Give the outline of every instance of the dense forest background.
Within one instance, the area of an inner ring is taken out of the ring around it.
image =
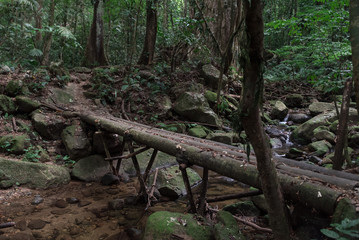
[[[25,69],[35,69],[42,65],[47,65],[51,62],[62,62],[68,68],[89,64],[85,61],[88,56],[85,52],[89,41],[94,12],[101,8],[97,13],[104,22],[100,25],[106,62],[111,65],[135,65],[138,61],[144,44],[146,33],[146,0],[108,0],[104,1],[38,0],[1,0],[0,5],[0,64],[15,68],[19,66]],[[331,91],[341,87],[346,77],[350,76],[351,72],[349,30],[349,0],[305,0],[301,1],[265,0],[264,5],[266,68],[265,79],[269,81],[287,80],[296,79],[310,82],[326,91]],[[174,71],[179,67],[189,67],[201,62],[213,62],[219,65],[221,53],[216,45],[226,41],[225,37],[228,33],[225,22],[234,21],[238,2],[234,1],[208,1],[178,0],[148,1],[157,15],[157,35],[153,65],[158,71]],[[240,33],[234,41],[230,72],[237,72]],[[218,42],[214,42],[212,38],[213,33]]]

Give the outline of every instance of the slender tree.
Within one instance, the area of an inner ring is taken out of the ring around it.
[[[243,0],[243,8],[245,16],[245,25],[246,29],[244,35],[242,36],[243,40],[241,59],[241,63],[244,72],[242,96],[241,97],[239,119],[252,145],[256,155],[258,172],[261,181],[262,189],[268,205],[268,210],[271,228],[272,228],[276,239],[290,239],[290,227],[282,193],[275,168],[272,161],[272,154],[269,142],[263,127],[260,115],[260,106],[264,87],[263,72],[263,52],[264,48],[263,43],[264,37],[262,9],[262,4],[261,0]]]
[[[148,65],[152,64],[154,59],[155,47],[157,32],[157,27],[158,23],[157,18],[157,1],[159,0],[146,0],[146,31],[144,45],[143,50],[138,61],[138,64]]]
[[[96,0],[94,3],[93,21],[91,27],[90,32],[87,43],[85,55],[85,59],[84,61],[85,65],[89,66],[108,65],[107,57],[105,53],[104,42],[104,24],[103,20],[104,10],[104,0]]]
[[[350,0],[349,12],[350,14],[350,37],[352,52],[353,75],[354,86],[355,88],[356,104],[358,113],[359,115],[359,1],[355,0]]]
[[[49,58],[52,42],[53,35],[53,31],[51,30],[45,34],[43,48],[43,57],[41,63],[43,65],[48,65],[49,63]],[[49,27],[51,27],[51,29],[54,25],[55,5],[55,0],[51,0],[49,11]]]

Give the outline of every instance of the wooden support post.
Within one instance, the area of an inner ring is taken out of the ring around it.
[[[116,156],[107,158],[105,158],[105,161],[110,161],[122,159],[126,159],[130,158],[135,155],[137,155],[148,150],[149,149],[151,148],[149,147],[145,147],[143,148],[138,150],[133,153],[132,153],[125,155]]]
[[[206,199],[208,184],[208,168],[204,167],[203,169],[202,186],[202,187],[199,200],[199,205],[198,210],[199,214],[203,216],[205,215],[206,207]]]
[[[136,155],[134,155],[130,158],[132,158],[133,164],[136,170],[136,174],[138,178],[140,185],[140,190],[139,195],[143,194],[145,200],[146,199],[148,198],[147,193],[146,187],[143,179],[138,161]],[[133,148],[131,136],[128,134],[127,133],[124,137],[125,141],[127,141],[128,146],[130,153],[134,153],[134,148]]]
[[[111,158],[111,156],[106,143],[103,137],[103,132],[99,131],[100,137],[101,135],[101,140],[103,144],[105,152],[107,158]],[[118,170],[117,172],[113,164],[113,163],[112,159],[109,163],[111,169],[113,174],[117,176],[118,176]]]
[[[158,151],[159,150],[155,149],[154,150],[152,154],[149,162],[146,168],[143,178],[144,182],[146,182],[148,176],[154,162],[156,158]]]
[[[183,180],[186,188],[188,199],[190,203],[190,209],[192,213],[197,213],[196,206],[194,201],[192,192],[190,184],[186,170],[187,166],[187,165],[183,163],[179,165],[179,168],[182,174]]]
[[[120,149],[120,153],[119,151],[120,156],[122,156],[125,148],[126,142],[126,140],[124,136],[123,139]],[[116,167],[116,172],[119,173],[120,168],[122,160],[123,159],[118,159]]]

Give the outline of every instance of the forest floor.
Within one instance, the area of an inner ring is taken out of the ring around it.
[[[137,180],[131,179],[129,183],[122,183],[112,186],[103,186],[98,183],[86,183],[72,180],[69,185],[45,190],[35,190],[20,186],[16,186],[6,190],[0,190],[0,223],[9,222],[16,222],[16,227],[0,229],[0,239],[34,239],[49,239],[60,240],[77,239],[81,240],[94,239],[139,239],[139,233],[137,229],[143,230],[146,219],[150,213],[161,210],[178,211],[186,212],[187,208],[185,199],[174,202],[165,200],[144,212],[145,206],[138,205],[134,206],[128,205],[120,210],[109,210],[108,206],[110,201],[118,198],[122,198],[129,202],[137,195]],[[89,110],[117,116],[122,116],[124,108],[131,109],[122,103],[123,99],[116,99],[112,105],[104,105],[99,102],[95,103],[83,95],[84,88],[90,85],[91,74],[72,74],[70,82],[67,87],[73,91],[75,98],[70,108],[77,111]],[[144,103],[139,107],[141,111],[126,111],[130,119],[139,121],[145,124],[154,125],[159,121],[176,121],[176,119],[161,119],[155,113],[157,106],[152,103],[153,89],[135,91],[127,97],[138,99]],[[317,92],[314,92],[310,85],[291,82],[286,83],[286,88],[282,88],[284,82],[266,85],[265,101],[266,99],[265,109],[269,111],[267,101],[280,99],[288,93],[300,93],[308,99],[319,96]],[[226,179],[219,180],[218,176],[211,179],[214,181],[212,194],[220,194],[233,193],[234,189],[238,189],[237,183],[232,183],[223,188]],[[241,228],[248,239],[271,239],[271,235],[260,232],[240,223]],[[197,73],[192,73],[187,75],[179,75],[171,79],[162,79],[165,84],[169,86],[177,84],[180,78],[185,82],[196,81]],[[3,89],[10,80],[19,79],[26,79],[27,72],[0,76],[0,85]],[[51,157],[64,152],[64,148],[58,141],[46,142]],[[53,84],[49,84],[32,97],[43,101],[48,99]],[[2,117],[0,124],[0,135],[5,133],[10,126]],[[113,80],[119,86],[125,84],[121,81],[121,74]],[[232,94],[239,95],[238,88],[234,85],[231,89],[236,89]],[[230,202],[217,203],[219,208]],[[257,224],[266,224],[261,219],[257,219]],[[4,237],[10,233],[17,233],[10,238]],[[43,144],[40,138],[35,144]],[[40,203],[35,203],[40,199],[44,201]],[[9,157],[1,153],[1,157]],[[41,80],[33,79],[34,83]],[[23,121],[30,121],[28,118]]]

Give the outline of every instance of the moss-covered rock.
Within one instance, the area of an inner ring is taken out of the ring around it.
[[[172,239],[172,236],[175,235],[180,237],[184,239],[207,240],[214,239],[212,235],[211,227],[207,224],[203,218],[199,216],[191,214],[185,214],[163,211],[159,211],[150,215],[147,221],[145,230],[143,240],[168,240]]]
[[[332,223],[341,223],[345,218],[352,220],[357,219],[359,218],[359,214],[356,211],[355,206],[350,199],[346,198],[342,198],[338,203],[336,208],[335,209],[332,219]],[[359,225],[357,225],[357,230],[359,230]]]
[[[27,149],[30,145],[30,138],[27,134],[23,134],[21,135],[7,135],[0,138],[0,151],[5,152],[16,154],[21,154],[25,153],[25,149]]]
[[[161,124],[161,128],[166,130],[169,131],[170,131],[178,133],[185,133],[186,131],[186,125],[182,123],[172,123],[174,124],[162,125]]]
[[[332,148],[332,145],[328,142],[324,140],[320,140],[322,141],[317,141],[310,144],[309,145],[309,150],[313,151],[315,153],[312,155],[316,156],[321,157],[323,156],[330,151],[330,148]]]
[[[178,114],[182,116],[186,117],[190,120],[202,123],[206,123],[218,126],[221,125],[221,121],[215,112],[210,108],[208,103],[202,94],[193,92],[185,92],[177,99],[174,105],[174,111]]]
[[[229,240],[227,239],[236,240],[243,240],[245,239],[240,230],[238,226],[237,222],[234,218],[229,212],[225,211],[219,211],[217,214],[216,218],[217,222],[214,226],[214,238],[217,240]]]
[[[55,165],[51,165],[39,163],[34,163],[14,160],[4,159],[0,158],[0,171],[5,175],[7,180],[0,181],[0,186],[4,186],[3,184],[7,185],[7,186],[15,184],[25,185],[31,188],[38,188],[43,189],[56,186],[63,185],[69,183],[70,179],[70,175],[67,169],[63,167]]]
[[[198,125],[194,127],[190,129],[189,128],[188,135],[195,137],[201,138],[205,138],[207,136],[208,132],[205,127]]]
[[[17,111],[17,107],[15,103],[12,99],[5,95],[1,95],[0,93],[0,111],[4,113],[8,113],[11,114],[16,112]]]
[[[51,97],[51,101],[54,101],[56,104],[65,105],[71,104],[73,102],[75,97],[74,96],[72,92],[68,89],[66,89],[52,88],[51,91],[52,92]]]
[[[21,112],[26,113],[30,113],[39,108],[41,105],[40,103],[36,101],[31,99],[31,98],[24,96],[16,96],[16,102],[18,106],[18,110]]]
[[[90,142],[86,134],[82,128],[81,125],[72,125],[67,127],[62,131],[61,138],[64,144],[68,154],[69,155],[71,159],[76,160],[90,155],[92,150]]]
[[[336,135],[328,130],[322,127],[317,127],[319,128],[314,129],[313,134],[314,132],[314,138],[317,140],[325,140],[333,144],[334,144]],[[327,126],[326,128],[328,128]]]
[[[312,116],[316,116],[317,115],[325,112],[334,110],[335,108],[335,107],[334,103],[320,102],[313,102],[313,103],[309,105],[309,110]]]
[[[20,94],[24,94],[24,86],[23,81],[19,80],[12,80],[6,85],[5,92],[6,92],[8,96],[15,97],[15,96]]]
[[[330,131],[336,134],[337,133],[338,123],[339,125],[339,120],[336,120],[334,121],[330,124],[329,129]]]
[[[204,95],[208,102],[209,103],[211,104],[215,104],[217,100],[217,93],[216,93],[212,91],[207,90],[205,93],[205,95]]]
[[[186,195],[186,190],[185,186],[183,182],[182,174],[177,165],[167,168],[163,168],[159,170],[156,183],[156,187],[162,195],[168,197],[172,199],[176,199],[182,195]],[[187,173],[190,184],[193,185],[199,182],[202,178],[192,169],[187,167]],[[153,176],[151,176],[149,182],[152,183]]]
[[[38,112],[35,112],[32,116],[32,122],[35,129],[43,138],[51,140],[56,140],[61,138],[61,134],[66,125],[65,124],[65,119],[62,117],[58,115],[54,115],[50,114],[46,115]]]

